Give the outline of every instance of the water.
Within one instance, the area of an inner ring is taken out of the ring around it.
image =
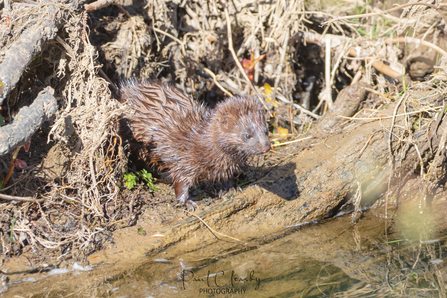
[[[447,274],[445,214],[442,210],[431,211],[407,204],[387,220],[383,218],[384,211],[367,211],[365,216],[353,224],[350,214],[319,222],[286,229],[274,235],[267,235],[261,239],[253,239],[245,245],[233,240],[222,238],[218,240],[197,236],[193,244],[187,239],[159,252],[140,258],[140,265],[122,269],[119,274],[112,273],[113,264],[102,264],[90,272],[69,273],[48,277],[34,275],[31,283],[28,275],[22,275],[22,283],[10,284],[5,296],[24,292],[35,297],[56,297],[68,295],[76,297],[181,297],[317,297],[445,297],[445,279]]]
[[[446,234],[440,223],[436,224],[436,215],[427,211],[421,212],[418,208],[411,210],[402,209],[397,220],[385,220],[372,214],[353,223],[349,215],[289,230],[266,239],[265,243],[256,247],[235,247],[226,254],[213,257],[208,250],[193,250],[182,255],[170,256],[179,252],[173,248],[152,256],[148,256],[149,262],[135,269],[126,277],[114,279],[108,282],[115,288],[112,297],[164,297],[168,296],[205,297],[399,297],[445,297],[446,256],[447,252],[445,245]],[[164,258],[158,259],[162,254]]]

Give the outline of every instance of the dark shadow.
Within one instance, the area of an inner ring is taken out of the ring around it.
[[[288,201],[294,200],[298,198],[300,194],[298,187],[298,183],[297,178],[295,172],[297,166],[293,163],[287,163],[289,164],[279,165],[272,168],[265,168],[261,171],[267,172],[265,176],[257,182],[253,182],[270,192],[275,194],[284,199]],[[255,171],[255,169],[249,169]]]

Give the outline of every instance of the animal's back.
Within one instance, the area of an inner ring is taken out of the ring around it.
[[[134,80],[130,80],[122,84],[120,89],[121,97],[121,101],[126,102],[136,112],[132,115],[127,117],[127,123],[132,134],[136,141],[147,144],[157,142],[166,139],[166,135],[180,129],[183,133],[190,128],[191,125],[203,121],[203,118],[206,113],[204,108],[194,100],[184,94],[178,89],[168,84],[153,80],[146,80],[140,81]]]

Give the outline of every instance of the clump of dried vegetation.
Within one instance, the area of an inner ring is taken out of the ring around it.
[[[421,163],[415,166],[426,181],[435,184],[444,177],[446,132],[435,147],[425,147],[414,139],[415,134],[439,123],[444,116],[446,86],[444,40],[445,20],[443,3],[425,4],[418,2],[388,9],[375,5],[363,4],[359,6],[343,2],[343,11],[337,7],[323,7],[318,3],[297,0],[269,2],[239,0],[228,2],[195,0],[185,2],[161,0],[148,1],[139,7],[125,1],[102,1],[86,4],[82,1],[39,1],[11,2],[3,0],[0,4],[2,15],[0,23],[0,61],[4,62],[22,34],[30,30],[42,30],[49,19],[55,31],[54,35],[40,40],[41,46],[32,56],[20,77],[3,98],[1,115],[7,126],[22,107],[30,104],[39,92],[49,85],[53,89],[58,108],[54,117],[37,131],[31,144],[32,156],[26,169],[16,171],[0,192],[0,237],[3,256],[9,256],[30,248],[39,252],[50,250],[58,255],[77,256],[90,253],[101,246],[118,225],[132,223],[143,204],[150,204],[150,197],[136,194],[124,195],[123,175],[127,172],[127,158],[116,130],[116,119],[127,110],[116,99],[116,86],[121,79],[155,77],[174,82],[180,89],[211,105],[224,95],[256,95],[270,110],[273,139],[295,138],[304,133],[331,107],[338,92],[348,85],[360,80],[371,85],[370,94],[356,118],[369,118],[394,101],[405,110],[406,126],[392,127],[391,137],[400,141],[399,146],[390,147],[391,156],[403,155],[409,146],[417,147]],[[12,155],[12,150],[0,158],[0,178],[7,175]],[[347,11],[358,16],[340,16]],[[48,161],[50,153],[55,162]]]

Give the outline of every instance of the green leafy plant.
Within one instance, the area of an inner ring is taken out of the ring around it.
[[[147,233],[142,227],[139,227],[137,231],[139,235],[141,235],[145,236]]]
[[[152,175],[153,174],[148,172],[144,169],[136,173],[147,182],[146,183],[146,184],[149,188],[150,189],[154,191],[161,192],[161,191],[156,188],[153,183]]]
[[[147,172],[145,169],[142,170],[135,173],[134,172],[130,172],[124,175],[126,186],[129,190],[131,190],[136,186],[138,177],[139,177],[145,181],[147,186],[153,191],[162,192],[156,188],[153,183],[152,173]]]
[[[419,119],[420,120],[416,120],[413,124],[411,130],[414,131],[420,128],[421,120]]]
[[[135,187],[136,183],[136,180],[137,176],[132,172],[128,172],[130,173],[124,174],[125,184],[126,182],[126,187],[130,190],[131,190]]]

